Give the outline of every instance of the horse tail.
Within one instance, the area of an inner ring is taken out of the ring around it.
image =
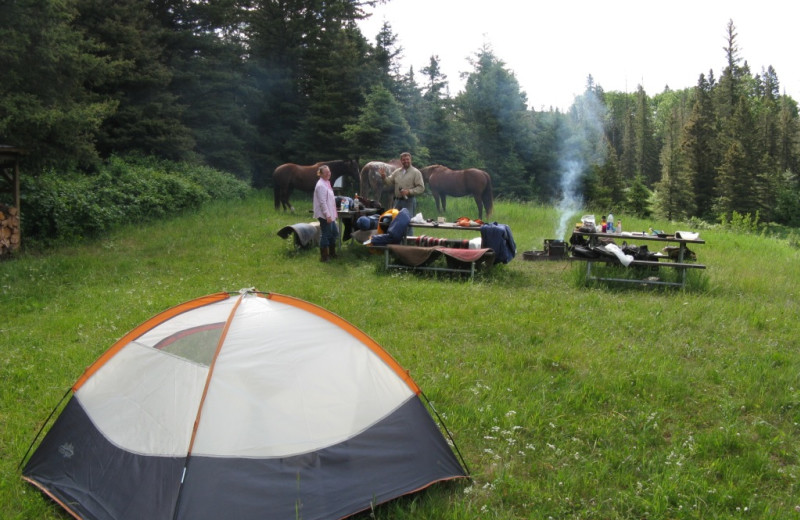
[[[291,172],[287,169],[287,165],[284,164],[277,167],[273,172],[273,178],[274,205],[276,210],[280,209],[286,192]],[[288,203],[288,196],[287,201]]]
[[[487,181],[486,185],[482,194],[482,199],[484,206],[486,210],[487,217],[490,216],[493,210],[493,191],[491,177],[486,173]]]

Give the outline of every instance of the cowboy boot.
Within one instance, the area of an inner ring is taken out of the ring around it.
[[[321,247],[320,250],[321,254],[320,261],[323,262],[327,262],[329,259],[329,252],[328,247]]]
[[[329,251],[329,257],[332,259],[336,259],[337,257],[335,249],[335,244],[331,245],[330,245],[328,249]]]

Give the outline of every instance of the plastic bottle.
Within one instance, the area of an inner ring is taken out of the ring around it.
[[[623,221],[619,220],[616,225],[616,231],[619,235],[620,234],[623,232],[622,222]]]
[[[615,233],[614,217],[613,214],[609,214],[607,218],[607,229],[608,233]]]
[[[354,197],[353,198],[353,203],[352,210],[354,211],[358,211],[359,206],[358,201],[358,193],[355,193]]]

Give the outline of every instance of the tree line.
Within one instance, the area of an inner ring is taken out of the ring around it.
[[[421,70],[401,70],[402,44],[386,22],[377,35],[363,35],[357,26],[374,0],[17,0],[6,5],[0,23],[0,59],[5,73],[0,88],[0,143],[29,149],[24,166],[27,175],[45,171],[80,171],[89,175],[112,156],[132,155],[198,163],[229,172],[257,187],[270,186],[272,169],[285,162],[310,163],[332,159],[387,160],[406,150],[413,153],[417,164],[440,163],[456,169],[476,166],[491,173],[497,197],[554,204],[573,190],[585,207],[618,212],[652,213],[672,219],[697,218],[715,220],[737,212],[788,225],[800,225],[800,188],[798,178],[798,102],[781,92],[777,73],[771,66],[755,74],[740,55],[733,21],[726,26],[722,72],[700,73],[694,87],[648,95],[641,86],[634,92],[607,92],[588,75],[585,90],[568,110],[532,110],[514,74],[487,44],[472,55],[463,90],[452,94],[435,54]],[[566,169],[576,168],[575,186],[565,186]]]

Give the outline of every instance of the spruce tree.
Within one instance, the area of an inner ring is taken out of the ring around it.
[[[460,169],[465,167],[461,162],[463,158],[463,152],[460,148],[458,139],[455,132],[455,125],[456,115],[452,100],[447,95],[447,76],[441,72],[438,56],[431,56],[428,67],[421,69],[425,79],[423,101],[422,119],[419,132],[420,144],[427,149],[432,162],[446,165],[454,169]]]
[[[715,196],[717,153],[717,135],[715,127],[715,117],[711,94],[712,85],[702,73],[694,90],[694,101],[689,118],[684,128],[681,146],[685,170],[693,189],[694,197],[693,205],[695,209],[695,215],[708,219],[712,218],[712,203]]]
[[[636,170],[641,173],[650,186],[657,181],[659,177],[658,164],[658,157],[653,136],[652,121],[652,113],[648,97],[642,86],[639,84],[636,94],[636,104],[634,126],[635,144],[635,158]]]
[[[24,159],[27,170],[36,171],[40,168],[77,166],[89,168],[97,164],[98,158],[95,142],[100,126],[116,109],[119,100],[98,94],[92,87],[109,79],[120,64],[103,55],[100,43],[74,22],[78,14],[73,3],[50,0],[4,2],[0,19],[0,61],[3,65],[3,79],[0,83],[0,143],[13,145],[29,150]]]
[[[527,99],[515,77],[488,47],[484,46],[477,52],[473,61],[474,71],[468,75],[465,88],[457,100],[466,125],[472,133],[471,144],[476,152],[475,163],[468,166],[486,169],[492,176],[495,193],[527,199],[530,195],[529,175],[524,166],[524,158],[531,156],[531,138],[529,120],[526,116],[527,108]]]
[[[138,152],[176,160],[192,158],[195,142],[188,127],[182,121],[186,106],[180,103],[176,94],[170,91],[174,70],[170,52],[172,42],[180,41],[180,20],[175,20],[176,11],[165,8],[159,10],[135,0],[76,0],[80,14],[75,23],[102,46],[98,54],[116,65],[114,75],[94,83],[92,90],[117,102],[117,110],[104,121],[97,139],[97,148],[103,156],[119,153]]]
[[[390,91],[381,85],[376,85],[367,97],[355,123],[345,125],[344,136],[352,149],[357,149],[370,160],[398,156],[403,150],[415,153],[418,147],[418,143],[404,116],[402,107],[394,98]]]
[[[664,139],[660,159],[662,174],[660,181],[656,184],[657,202],[656,206],[659,213],[669,220],[675,220],[687,218],[694,213],[693,202],[693,196],[688,171],[684,164],[683,152],[680,145],[681,123],[678,106],[673,106],[665,126]]]

